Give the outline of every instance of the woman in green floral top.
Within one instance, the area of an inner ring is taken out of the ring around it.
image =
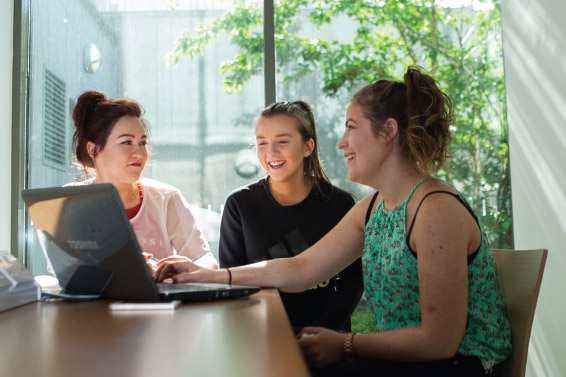
[[[321,328],[306,327],[297,337],[315,375],[334,376],[396,375],[472,376],[499,375],[499,364],[511,354],[510,329],[505,314],[505,306],[495,264],[487,239],[477,218],[456,190],[431,176],[446,160],[451,139],[449,127],[454,120],[449,99],[438,87],[434,79],[417,67],[409,67],[402,82],[380,80],[365,87],[355,94],[347,110],[344,135],[337,145],[347,159],[349,180],[370,186],[378,191],[356,204],[336,227],[317,243],[297,257],[273,260],[230,269],[210,270],[187,262],[163,264],[156,274],[157,281],[170,277],[177,281],[204,281],[277,287],[291,291],[302,291],[334,275],[361,256],[362,260],[366,295],[376,322],[376,332],[364,334],[344,334]]]

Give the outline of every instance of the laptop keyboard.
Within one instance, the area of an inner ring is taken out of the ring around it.
[[[217,290],[218,288],[217,286],[195,283],[156,283],[157,288],[162,292],[167,291],[180,291],[178,290],[187,291],[198,291],[213,290]]]

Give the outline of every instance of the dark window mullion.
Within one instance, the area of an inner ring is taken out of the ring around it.
[[[274,0],[264,0],[264,67],[265,99],[265,107],[276,101],[276,87],[275,64],[274,28]]]

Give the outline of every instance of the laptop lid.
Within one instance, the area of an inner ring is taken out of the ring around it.
[[[69,293],[98,295],[102,298],[131,301],[151,302],[177,300],[188,301],[235,297],[251,294],[258,291],[259,287],[246,287],[212,284],[187,284],[183,286],[168,287],[172,292],[160,293],[152,278],[128,218],[119,198],[117,191],[110,183],[81,186],[45,188],[23,190],[22,195],[37,235],[38,240],[46,258],[51,264],[63,290]]]

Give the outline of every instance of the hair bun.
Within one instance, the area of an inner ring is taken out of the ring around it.
[[[89,119],[95,111],[98,105],[106,101],[106,97],[103,92],[95,91],[87,91],[80,96],[77,100],[77,103],[74,110],[72,115],[75,126],[80,133],[86,136],[86,126],[89,122],[88,121]]]

